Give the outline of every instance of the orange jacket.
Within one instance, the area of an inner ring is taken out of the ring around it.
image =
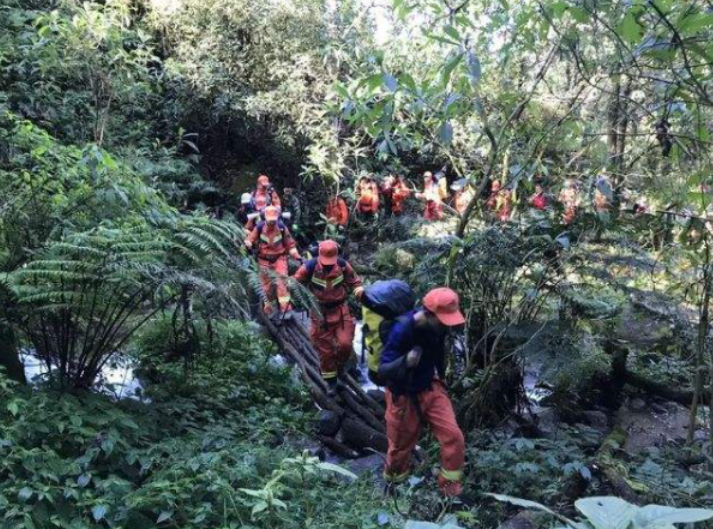
[[[373,182],[369,182],[360,184],[359,189],[358,210],[362,213],[377,213],[379,209],[379,193],[378,186]]]
[[[405,183],[398,180],[391,188],[392,198],[392,213],[403,213],[403,203],[407,200],[411,193],[411,191]]]
[[[316,298],[327,321],[331,322],[330,315],[334,318],[341,317],[341,313],[336,309],[347,300],[350,293],[362,285],[362,281],[347,261],[340,259],[337,264],[333,266],[329,272],[315,259],[316,262],[308,262],[302,265],[294,275],[295,280],[308,287]],[[310,268],[312,268],[312,272],[310,276]]]
[[[288,228],[277,222],[272,228],[265,222],[259,222],[249,235],[247,239],[253,248],[257,242],[257,252],[258,258],[272,262],[281,256],[285,256],[289,253],[293,258],[298,258],[299,254],[296,248],[296,244],[290,233]]]
[[[327,202],[326,215],[328,222],[341,226],[347,226],[349,219],[349,210],[346,203],[342,197],[334,197]]]

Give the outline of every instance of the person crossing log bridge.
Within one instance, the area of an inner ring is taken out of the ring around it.
[[[359,301],[363,292],[362,281],[347,261],[339,257],[337,242],[327,239],[319,244],[318,257],[308,261],[299,268],[293,277],[300,283],[308,287],[319,303],[321,315],[313,313],[311,335],[314,346],[319,353],[322,375],[329,387],[330,396],[336,395],[337,378],[353,352],[352,343],[354,338],[355,324],[347,303],[348,295],[353,292]]]

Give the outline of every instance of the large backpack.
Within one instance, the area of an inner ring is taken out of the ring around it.
[[[370,378],[376,385],[384,385],[378,376],[378,371],[382,352],[392,327],[398,318],[414,308],[415,302],[413,292],[408,284],[400,280],[384,280],[378,281],[366,288],[362,296],[363,338],[363,351],[366,355],[366,360]]]

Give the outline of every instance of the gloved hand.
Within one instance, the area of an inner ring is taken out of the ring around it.
[[[251,250],[253,245],[251,241],[249,240],[245,240],[244,244],[247,249],[250,250]]]
[[[354,290],[354,294],[357,300],[357,301],[361,302],[363,295],[364,291],[364,287],[360,286]]]
[[[422,354],[422,349],[416,347],[410,351],[407,355],[406,363],[409,368],[413,368],[417,367],[420,361]]]

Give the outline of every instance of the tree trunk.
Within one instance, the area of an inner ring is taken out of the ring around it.
[[[694,439],[697,422],[697,416],[699,401],[703,395],[703,366],[709,331],[709,310],[712,278],[710,266],[710,247],[706,239],[705,250],[705,261],[703,269],[704,279],[703,295],[699,311],[699,318],[697,348],[695,359],[695,368],[694,391],[690,410],[688,432],[687,440],[688,444],[692,444]]]
[[[4,368],[9,378],[22,384],[27,383],[24,371],[24,367],[20,359],[17,344],[13,330],[8,325],[0,323],[0,366]]]

